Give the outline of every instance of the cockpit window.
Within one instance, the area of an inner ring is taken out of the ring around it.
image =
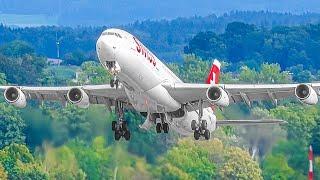
[[[103,32],[102,35],[113,35],[118,37],[121,38],[123,37],[118,33],[112,32],[106,31],[108,32]]]

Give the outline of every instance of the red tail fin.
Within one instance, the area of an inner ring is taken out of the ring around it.
[[[216,58],[213,63],[209,74],[206,81],[207,84],[218,84],[219,82],[220,74],[220,70],[221,64]]]

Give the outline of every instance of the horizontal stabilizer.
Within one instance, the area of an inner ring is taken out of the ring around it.
[[[265,119],[263,120],[217,120],[217,126],[222,126],[239,125],[258,125],[275,124],[286,124],[287,122],[282,120],[274,119]]]

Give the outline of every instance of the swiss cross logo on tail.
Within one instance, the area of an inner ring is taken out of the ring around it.
[[[220,74],[220,70],[221,64],[216,58],[213,62],[212,66],[206,81],[207,84],[218,84],[219,82]]]

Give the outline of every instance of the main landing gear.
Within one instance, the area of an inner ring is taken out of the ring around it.
[[[117,90],[119,86],[119,81],[115,75],[114,78],[110,80],[110,86],[113,87],[111,88],[116,87]]]
[[[119,121],[113,121],[112,124],[112,131],[114,131],[114,137],[116,141],[118,141],[122,138],[120,137],[124,137],[125,140],[130,140],[131,134],[128,128],[127,120],[126,122],[124,119],[124,112],[123,103],[119,101],[116,101],[115,110],[117,114],[118,120]]]
[[[166,118],[164,114],[159,114],[160,118],[160,122],[157,122],[156,125],[156,131],[157,133],[161,133],[163,131],[164,133],[168,133],[169,131],[169,125],[166,121],[165,123],[165,118]]]
[[[207,128],[207,122],[206,120],[202,120],[203,114],[203,109],[202,105],[203,103],[201,100],[199,103],[199,110],[198,117],[198,121],[194,120],[192,120],[191,124],[191,128],[194,132],[194,138],[195,140],[199,140],[202,135],[206,140],[209,140],[211,135],[210,131]]]

